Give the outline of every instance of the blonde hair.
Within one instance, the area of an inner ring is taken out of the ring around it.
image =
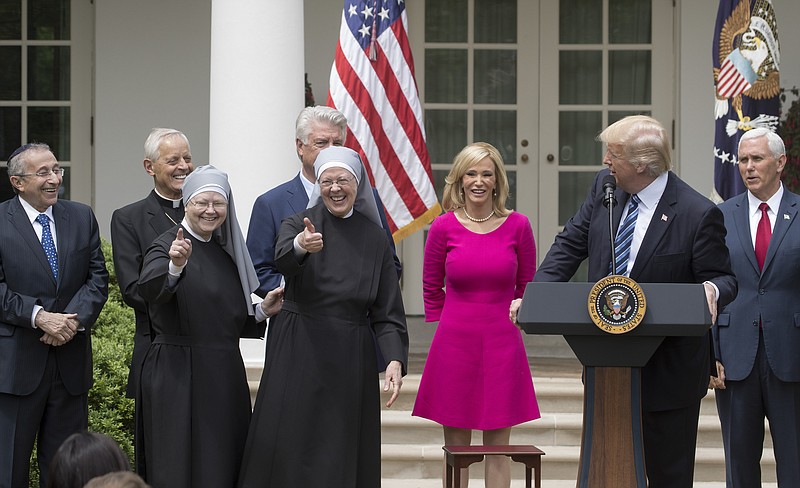
[[[509,195],[509,184],[502,157],[497,149],[489,143],[483,142],[475,142],[463,148],[455,157],[450,171],[446,178],[442,203],[445,210],[454,210],[465,207],[465,198],[463,192],[462,180],[467,171],[485,158],[489,158],[493,162],[496,183],[493,198],[493,210],[497,216],[507,216],[511,211],[504,206]]]
[[[597,140],[607,144],[621,145],[624,153],[616,156],[637,167],[646,166],[650,176],[657,177],[664,172],[671,170],[671,150],[666,129],[656,120],[648,116],[636,115],[626,117],[609,126],[597,136]]]

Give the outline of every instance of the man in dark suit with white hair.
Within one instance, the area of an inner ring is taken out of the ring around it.
[[[800,328],[800,222],[797,217],[800,209],[800,196],[789,191],[782,185],[780,177],[787,160],[783,142],[777,134],[766,129],[755,129],[745,133],[740,139],[738,151],[738,166],[747,191],[720,204],[728,231],[726,240],[739,288],[738,297],[721,311],[714,330],[718,376],[711,381],[717,386],[716,397],[726,459],[727,487],[761,487],[760,463],[765,433],[764,418],[769,419],[779,487],[800,486]]]
[[[145,198],[114,211],[111,221],[111,234],[114,266],[123,300],[134,310],[135,322],[134,345],[127,386],[127,397],[136,399],[143,359],[151,344],[150,321],[146,301],[139,295],[138,282],[144,256],[154,240],[164,232],[180,223],[185,215],[182,197],[183,180],[194,170],[188,138],[182,132],[169,128],[153,128],[145,141],[143,165],[145,172],[153,178],[153,188]],[[139,447],[139,439],[135,439],[135,463],[137,472],[143,467],[142,451]],[[138,400],[135,406],[138,413],[140,406]]]

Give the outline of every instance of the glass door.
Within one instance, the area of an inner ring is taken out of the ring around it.
[[[5,0],[0,5],[0,162],[0,201],[14,196],[7,177],[6,158],[21,144],[34,141],[49,144],[62,166],[66,168],[60,197],[91,203],[92,187],[90,130],[91,126],[93,5],[89,2],[76,0]]]
[[[425,126],[435,185],[440,202],[445,179],[455,155],[467,144],[483,140],[497,147],[503,158],[510,182],[510,196],[506,206],[526,214],[535,223],[537,201],[530,190],[536,179],[536,171],[530,160],[536,153],[536,114],[538,110],[536,92],[537,47],[535,30],[527,27],[536,24],[538,13],[538,2],[511,0],[407,0],[410,36],[417,69],[416,75],[425,112]],[[402,241],[400,250],[404,265],[403,293],[407,314],[423,314],[421,283],[424,241],[428,231],[421,231]]]
[[[662,122],[668,129],[674,126],[674,8],[671,0],[407,0],[411,46],[415,55],[417,80],[425,112],[427,137],[436,187],[440,195],[453,157],[466,143],[481,140],[494,144],[503,155],[511,184],[510,207],[530,217],[540,262],[555,237],[584,200],[595,173],[602,167],[603,146],[594,139],[606,125],[630,114],[650,114]],[[408,314],[422,313],[421,279],[425,232],[419,232],[401,242],[399,249],[404,265],[403,294]],[[584,270],[576,279],[586,279]]]
[[[539,169],[540,227],[540,260],[544,257],[555,236],[583,202],[597,171],[602,167],[603,146],[594,139],[606,126],[627,115],[644,114],[653,116],[668,128],[673,126],[674,57],[673,52],[673,6],[671,0],[560,0],[543,2],[540,35],[542,53]],[[574,279],[586,280],[585,266]]]

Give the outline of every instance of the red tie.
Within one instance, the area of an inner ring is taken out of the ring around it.
[[[759,268],[762,272],[772,232],[769,218],[767,212],[769,208],[768,203],[762,203],[758,206],[761,211],[761,218],[758,224],[756,235],[755,248],[755,253]]]

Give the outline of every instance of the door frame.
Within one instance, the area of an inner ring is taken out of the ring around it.
[[[71,70],[70,121],[71,157],[68,164],[70,173],[70,200],[77,201],[93,206],[95,202],[94,152],[93,139],[94,91],[94,29],[95,7],[91,0],[71,0]]]
[[[517,100],[515,104],[517,131],[516,161],[505,161],[507,169],[516,172],[517,185],[516,198],[516,210],[524,214],[530,219],[535,236],[537,232],[539,200],[534,192],[527,189],[539,187],[539,176],[537,156],[539,149],[538,135],[539,87],[539,66],[538,31],[528,27],[539,24],[539,0],[517,1],[517,43],[502,46],[517,51]],[[424,314],[422,291],[422,274],[424,246],[428,226],[399,242],[396,250],[403,264],[402,291],[406,313],[410,315]],[[424,60],[426,44],[424,36],[425,28],[425,0],[405,0],[409,22],[409,36],[411,48],[415,56],[416,78],[421,100],[425,109],[425,83]],[[468,91],[472,94],[472,80],[474,69],[470,60],[468,72]],[[480,109],[480,105],[468,99],[467,110]],[[472,136],[472,118],[471,113],[468,117],[468,136]],[[473,3],[469,1],[469,19],[473,19]]]
[[[537,242],[544,245],[539,253],[539,260],[543,259],[555,237],[564,227],[559,221],[559,177],[561,172],[595,172],[602,168],[602,161],[597,161],[597,165],[563,166],[558,165],[559,145],[559,38],[559,1],[546,1],[541,3],[541,14],[539,34],[542,66],[555,66],[555,69],[540,69],[540,91],[539,96],[542,101],[539,112],[540,124],[539,140],[542,141],[538,155],[539,178],[538,195],[540,208],[545,210],[538,215],[540,222],[538,227]],[[677,15],[673,0],[652,0],[651,18],[659,20],[652,22],[652,36],[650,44],[614,44],[615,48],[640,49],[644,46],[651,47],[651,102],[648,107],[653,117],[666,127],[671,138],[673,151],[676,143],[675,119],[677,94],[677,80],[675,76],[677,59],[675,20]],[[586,105],[586,109],[603,109],[603,127],[607,126],[607,113],[610,107],[614,110],[638,110],[642,106],[608,105],[608,47],[588,43],[587,48],[601,47],[603,51],[602,96],[602,105]],[[608,0],[604,0],[603,17],[604,39],[608,39]],[[581,109],[580,105],[568,105],[573,109]]]
[[[596,165],[559,167],[557,160],[548,161],[548,155],[558,156],[558,55],[559,2],[554,0],[518,0],[517,83],[517,161],[505,163],[517,172],[517,210],[529,217],[537,244],[537,263],[543,259],[557,234],[563,227],[558,221],[558,189],[559,173],[563,170],[593,172],[600,170],[601,160]],[[676,44],[677,34],[676,28],[677,14],[672,0],[652,0],[652,17],[660,20],[652,23],[651,90],[651,114],[669,130],[674,151],[677,143],[675,129],[677,90],[676,70],[678,65]],[[422,274],[423,252],[427,228],[408,237],[398,244],[398,252],[404,267],[402,282],[403,299],[408,315],[424,314],[422,294]],[[406,0],[409,21],[410,45],[415,56],[416,76],[421,100],[425,109],[425,74],[424,70],[425,42],[425,0]],[[613,110],[625,110],[632,107],[614,105]],[[603,101],[607,100],[607,86],[603,86]],[[605,25],[607,25],[608,9],[604,8]],[[605,66],[602,79],[608,79]]]

